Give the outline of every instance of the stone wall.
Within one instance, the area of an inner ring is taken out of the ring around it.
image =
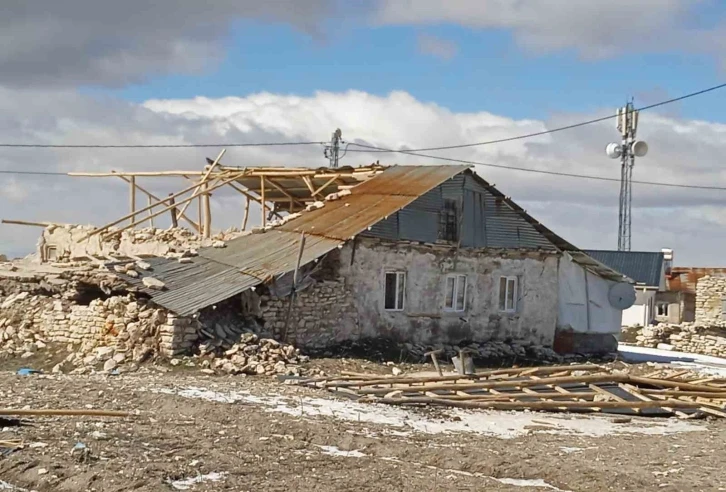
[[[726,327],[726,317],[723,313],[726,296],[726,278],[722,277],[717,277],[705,276],[698,280],[696,290],[696,322],[702,324]]]
[[[300,347],[311,348],[323,348],[351,338],[349,330],[340,329],[345,325],[356,325],[357,316],[351,292],[346,286],[345,279],[340,279],[318,281],[305,290],[296,293],[291,314],[286,338]],[[260,313],[265,322],[265,329],[273,333],[276,338],[284,338],[285,326],[290,300],[288,296],[282,298],[263,296],[260,301]]]
[[[666,324],[642,328],[636,332],[635,345],[653,348],[661,348],[683,352],[700,354],[719,357],[726,357],[726,328],[703,326],[696,324],[673,325]]]

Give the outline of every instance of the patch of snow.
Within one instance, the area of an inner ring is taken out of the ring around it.
[[[357,458],[366,457],[367,455],[357,450],[345,451],[341,450],[335,446],[317,446],[322,449],[322,453],[328,455],[333,456],[337,456]]]
[[[216,473],[218,472],[214,472],[204,475],[199,475],[182,480],[169,481],[170,486],[177,490],[189,490],[192,486],[196,484],[201,483],[208,481],[217,482],[223,480],[227,474],[226,472]]]
[[[521,487],[527,487],[544,488],[558,492],[568,492],[551,485],[541,479],[531,480],[525,479],[497,478],[493,479],[504,484],[516,486]]]
[[[628,424],[617,424],[606,416],[580,416],[570,415],[563,417],[553,415],[543,418],[541,413],[528,412],[478,411],[459,409],[445,409],[451,420],[429,418],[413,410],[400,407],[321,398],[308,398],[292,399],[279,395],[257,396],[244,391],[221,392],[194,387],[180,389],[160,388],[150,390],[158,393],[173,394],[188,398],[225,403],[247,403],[265,407],[267,411],[301,417],[328,417],[353,422],[377,424],[428,434],[451,433],[473,433],[509,439],[534,432],[541,433],[600,437],[619,434],[667,435],[682,432],[705,431],[706,427],[689,422],[671,419],[632,419]],[[540,427],[543,421],[552,428],[532,430],[533,426]]]
[[[0,480],[0,490],[6,490],[18,492],[28,492],[28,490],[23,488],[17,487],[9,483],[2,480]]]

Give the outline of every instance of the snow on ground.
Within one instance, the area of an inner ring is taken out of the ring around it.
[[[632,434],[665,435],[681,432],[705,431],[706,427],[694,423],[671,419],[655,419],[633,418],[629,423],[616,423],[606,416],[582,416],[570,414],[566,416],[530,412],[474,411],[459,409],[446,409],[445,413],[452,418],[448,420],[431,418],[413,409],[327,398],[314,398],[302,397],[294,399],[280,395],[257,396],[245,391],[231,391],[225,392],[196,387],[180,388],[151,388],[152,392],[178,395],[185,398],[200,399],[230,404],[239,403],[254,404],[265,408],[269,412],[282,413],[299,417],[329,417],[346,421],[376,424],[403,429],[407,431],[431,434],[444,433],[475,433],[505,439],[512,439],[535,431],[543,433],[598,437],[616,434]]]
[[[668,364],[693,370],[708,375],[713,376],[726,377],[726,359],[712,356],[651,348],[629,345],[619,344],[619,353],[626,362],[635,363],[652,362]]]

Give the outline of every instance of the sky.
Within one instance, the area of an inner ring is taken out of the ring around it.
[[[456,145],[530,134],[611,114],[629,98],[642,107],[725,82],[726,74],[726,4],[718,0],[528,0],[346,0],[217,0],[210,5],[192,0],[179,0],[173,5],[135,0],[121,2],[4,0],[0,28],[0,144],[163,144],[325,141],[339,127],[346,142],[401,149]],[[604,145],[619,138],[614,119],[579,128],[506,143],[432,152],[428,154],[480,162],[474,169],[555,232],[582,248],[616,249],[619,183],[525,172],[500,166],[619,178],[619,162],[605,157]],[[199,169],[222,148],[182,149],[61,149],[0,147],[0,218],[102,224],[127,213],[128,190],[122,180],[15,174],[11,171],[56,172],[78,171]],[[650,153],[635,164],[634,180],[726,188],[726,88],[641,113],[638,136],[649,143]],[[632,240],[633,250],[674,249],[677,266],[725,266],[726,190],[684,189],[634,184]],[[228,149],[223,164],[243,166],[326,166],[322,145]],[[39,229],[4,225],[0,227],[0,255],[23,256],[34,249]],[[409,155],[350,151],[341,164],[439,164],[443,161]],[[213,196],[216,227],[240,226],[242,201],[231,189]],[[167,193],[187,187],[185,180],[139,180],[152,193]]]

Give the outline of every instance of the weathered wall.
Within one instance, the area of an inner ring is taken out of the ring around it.
[[[669,292],[658,292],[656,295],[656,307],[655,318],[658,322],[662,322],[676,324],[686,321],[693,321],[693,317],[690,319],[684,319],[685,309],[685,293],[679,292]],[[666,304],[668,307],[667,315],[658,315],[658,304]]]
[[[464,340],[482,341],[511,339],[526,341],[533,344],[551,345],[554,336],[557,308],[557,256],[544,253],[530,253],[515,251],[497,253],[490,250],[460,250],[457,254],[453,248],[436,248],[402,244],[393,244],[372,239],[361,239],[354,245],[345,246],[341,253],[341,273],[352,294],[359,319],[357,329],[361,336],[383,336],[413,343],[454,343]],[[384,284],[386,271],[405,271],[406,275],[405,309],[401,312],[384,310]],[[446,275],[455,273],[467,275],[466,309],[463,313],[444,311]],[[501,276],[518,276],[518,311],[512,314],[499,312],[499,280]]]
[[[558,276],[559,282],[558,329],[581,334],[610,334],[615,335],[620,333],[622,321],[622,311],[611,307],[608,297],[609,290],[614,283],[592,274],[573,261],[566,253],[560,260]]]
[[[184,353],[192,347],[198,336],[198,323],[190,318],[180,318],[163,310],[139,303],[132,296],[116,296],[103,300],[98,298],[87,305],[80,305],[63,299],[31,294],[24,292],[0,299],[0,346],[13,351],[18,355],[34,351],[39,340],[43,344],[49,342],[69,344],[76,353],[91,353],[99,347],[110,348],[105,354],[109,357],[116,354],[118,363],[124,360],[139,361],[152,354],[168,356]]]
[[[351,242],[336,254],[335,267],[309,288],[296,294],[287,335],[301,347],[318,348],[349,340],[383,337],[414,344],[448,344],[468,340],[480,342],[511,339],[532,345],[552,345],[556,321],[557,291],[557,256],[545,253],[461,251],[456,256],[453,249],[390,242],[369,238],[359,238],[353,246]],[[406,271],[405,307],[402,312],[384,310],[385,271]],[[289,298],[262,296],[261,301],[261,315],[265,320],[265,329],[272,328],[278,337],[284,330]],[[467,275],[466,309],[462,312],[448,312],[444,310],[446,277],[454,273]],[[518,312],[510,314],[499,312],[499,276],[518,276]]]
[[[696,307],[695,312],[696,322],[702,324],[707,324],[715,326],[726,326],[726,317],[723,313],[724,307],[724,300],[726,300],[726,278],[706,276],[698,280],[696,290]]]

